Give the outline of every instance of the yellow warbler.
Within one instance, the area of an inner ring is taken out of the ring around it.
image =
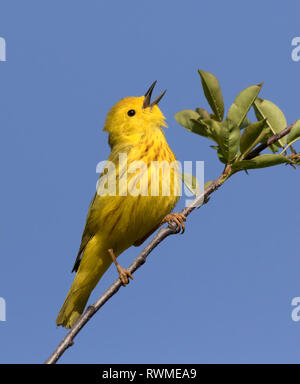
[[[184,230],[185,217],[178,213],[169,214],[173,209],[179,198],[181,188],[180,175],[175,156],[167,144],[162,128],[166,126],[165,119],[157,104],[163,96],[165,91],[151,103],[151,95],[156,82],[154,82],[143,97],[128,97],[121,100],[111,109],[107,116],[104,129],[109,133],[109,141],[111,152],[98,182],[98,187],[89,209],[80,247],[73,271],[76,271],[75,278],[57,318],[56,323],[70,329],[75,323],[82,313],[90,295],[101,277],[112,263],[116,265],[122,284],[126,285],[131,274],[119,265],[116,259],[123,251],[133,245],[139,245],[164,222],[175,222],[178,229]],[[168,175],[164,172],[169,171]]]

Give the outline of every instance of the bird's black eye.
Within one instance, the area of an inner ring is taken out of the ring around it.
[[[128,116],[132,117],[133,116],[134,116],[136,112],[134,112],[136,111],[132,109],[127,112]]]

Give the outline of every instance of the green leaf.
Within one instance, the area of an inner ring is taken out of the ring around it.
[[[225,158],[221,148],[219,146],[217,150],[217,155],[220,161],[221,162],[225,164],[227,164],[227,158]]]
[[[198,70],[199,76],[200,74],[203,89],[207,100],[215,115],[218,121],[222,121],[224,114],[224,105],[223,98],[219,82],[217,78],[212,74],[208,72],[202,70]]]
[[[291,144],[298,140],[300,137],[300,119],[296,121],[291,130],[288,136],[287,140],[287,144]]]
[[[197,178],[190,174],[184,173],[182,173],[182,180],[183,182],[190,191],[191,192],[195,195],[197,196],[198,195],[201,193],[200,185],[197,179]]]
[[[216,141],[216,138],[213,132],[212,127],[213,123],[212,125],[213,120],[209,119],[208,120],[204,119],[200,120],[194,120],[192,121],[196,124],[195,125],[192,131],[198,134],[206,137],[212,140]]]
[[[204,137],[209,137],[209,134],[207,125],[201,122],[201,120],[198,121],[199,115],[198,113],[192,110],[184,110],[175,114],[175,118],[178,123],[188,130]]]
[[[240,142],[240,150],[243,155],[245,156],[262,140],[261,134],[263,130],[266,125],[266,120],[261,120],[250,125],[246,128],[245,129],[241,137]]]
[[[177,122],[184,127],[189,130],[192,130],[194,125],[192,119],[196,119],[196,121],[199,117],[199,115],[196,111],[187,109],[185,110],[183,110],[175,114],[175,116],[174,116]]]
[[[263,119],[267,119],[267,123],[273,135],[281,131],[286,128],[287,124],[285,117],[283,113],[275,104],[268,100],[264,100],[259,98],[257,98],[254,103],[254,108],[256,116],[259,120]],[[278,140],[278,142],[282,148],[285,146],[287,138],[284,137]]]
[[[219,136],[219,132],[221,129],[220,123],[212,119],[202,119],[198,120],[192,119],[192,123],[194,123],[193,128],[192,126],[192,131],[198,134],[206,137],[217,142],[218,144]]]
[[[209,138],[215,141],[219,144],[221,128],[221,123],[212,119],[202,119],[204,120],[199,120],[198,123],[203,124],[207,127],[207,133]]]
[[[231,106],[228,112],[227,118],[235,123],[240,128],[250,108],[254,102],[256,98],[262,87],[262,83],[260,84],[251,86],[245,89],[239,93],[234,102]]]
[[[219,138],[218,143],[221,149],[224,158],[226,163],[231,163],[237,155],[239,147],[240,135],[240,129],[235,123],[230,120],[226,119],[220,124],[221,128],[219,132]]]
[[[288,163],[289,161],[286,157],[280,154],[264,154],[259,156],[258,156],[250,160],[244,160],[235,162],[232,166],[232,169],[250,169],[263,168],[272,166],[284,163]]]
[[[251,122],[249,118],[247,117],[249,116],[246,116],[240,126],[240,128],[241,130],[245,128],[251,124]]]
[[[205,109],[201,108],[196,108],[195,112],[196,111],[199,115],[198,118],[203,119],[210,119],[210,115]]]
[[[250,169],[256,164],[251,160],[241,160],[233,163],[231,167],[233,169],[231,170],[242,169]]]

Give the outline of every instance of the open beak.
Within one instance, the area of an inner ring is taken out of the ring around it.
[[[166,90],[165,90],[157,97],[151,102],[151,96],[154,88],[157,82],[158,81],[154,81],[153,83],[148,90],[144,96],[145,96],[144,102],[143,104],[143,108],[153,107],[155,105],[159,103],[159,102],[162,98],[166,92]]]

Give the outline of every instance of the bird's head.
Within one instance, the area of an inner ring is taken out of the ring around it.
[[[159,102],[165,94],[166,90],[151,102],[151,97],[156,81],[155,81],[148,90],[144,96],[138,97],[130,97],[124,98],[114,105],[107,115],[104,130],[110,133],[110,142],[114,143],[131,136],[141,135],[147,131],[163,127],[167,127],[164,116],[158,106]]]

